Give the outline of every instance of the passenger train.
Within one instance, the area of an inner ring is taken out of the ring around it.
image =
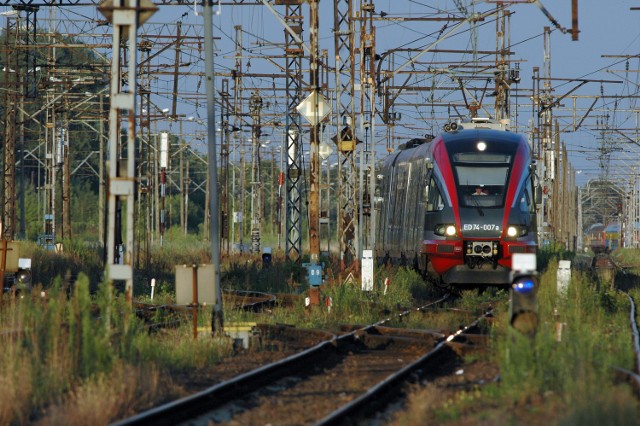
[[[380,261],[411,265],[425,277],[444,287],[467,287],[506,286],[510,284],[511,259],[514,253],[537,253],[535,164],[529,143],[524,136],[504,129],[502,125],[485,119],[476,119],[469,122],[448,124],[442,134],[432,139],[414,139],[401,146],[384,160],[379,179],[379,192],[375,200],[377,215],[375,256]]]

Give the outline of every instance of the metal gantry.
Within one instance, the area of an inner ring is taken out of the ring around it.
[[[492,117],[505,122],[514,116],[511,110],[511,85],[518,77],[512,61],[509,2],[497,2],[496,10],[477,16],[468,12],[462,1],[454,1],[462,15],[437,17],[447,22],[433,42],[390,50],[378,56],[376,22],[410,21],[406,18],[380,12],[372,1],[333,0],[335,65],[318,53],[319,21],[313,14],[318,0],[302,1],[278,0],[267,4],[284,7],[284,55],[264,55],[254,47],[269,40],[243,45],[243,34],[251,34],[237,25],[235,31],[235,65],[215,74],[224,77],[216,104],[220,111],[221,219],[220,236],[225,254],[231,252],[231,241],[243,249],[250,228],[252,253],[260,250],[265,203],[260,165],[260,129],[285,123],[281,148],[284,195],[286,199],[285,253],[289,260],[300,261],[307,217],[311,256],[319,256],[319,221],[326,217],[336,221],[342,270],[357,271],[362,250],[374,247],[375,158],[381,153],[375,135],[377,115],[386,129],[386,149],[393,149],[396,139],[434,130],[437,122],[463,115],[456,109],[465,105],[478,114],[488,113],[489,107],[482,104],[485,92],[496,89]],[[180,192],[180,221],[186,232],[190,192],[211,193],[209,178],[197,183],[187,164],[211,161],[190,144],[199,136],[183,134],[182,125],[191,122],[178,114],[178,101],[200,106],[204,100],[199,90],[180,94],[179,77],[191,74],[202,80],[202,72],[185,71],[183,61],[201,61],[202,37],[185,36],[180,22],[155,39],[152,31],[131,47],[139,52],[138,64],[132,64],[127,40],[113,51],[113,61],[118,63],[118,72],[112,66],[111,79],[123,79],[133,68],[136,80],[116,83],[122,92],[110,100],[117,105],[133,91],[139,97],[138,112],[131,118],[129,109],[120,106],[111,120],[109,167],[129,165],[136,158],[136,175],[114,173],[108,184],[125,193],[129,184],[112,183],[133,178],[138,183],[129,208],[128,193],[110,194],[109,233],[113,214],[116,222],[113,240],[106,245],[118,247],[108,256],[117,263],[126,260],[119,250],[139,245],[147,255],[156,235],[163,236],[167,224],[161,188]],[[543,77],[534,71],[533,92],[523,92],[522,99],[533,97],[534,148],[546,193],[539,224],[549,223],[548,233],[570,245],[570,213],[560,209],[566,199],[574,198],[575,172],[567,161],[566,145],[559,139],[563,131],[554,121],[557,112],[564,110],[551,85],[550,52],[550,29],[545,29]],[[3,75],[5,89],[18,88],[15,92],[5,91],[3,170],[3,231],[9,239],[25,226],[17,225],[15,200],[25,191],[16,190],[24,136],[24,107],[20,103],[39,88],[28,71],[35,68],[34,55],[24,54],[35,35],[37,5],[61,5],[60,1],[31,2],[19,11],[19,15],[7,18],[7,43],[11,43],[11,33],[22,43],[6,44],[8,69],[15,62],[16,75]],[[73,140],[71,82],[67,79],[40,97],[46,98],[45,153],[27,152],[31,159],[41,155],[46,173],[46,231],[59,232],[62,237],[72,236],[70,180],[75,170],[71,165],[69,140]],[[320,130],[328,129],[337,148],[338,169],[334,203],[336,215],[321,212],[322,218],[315,217],[321,205],[322,166],[317,157]],[[495,19],[496,51],[480,51],[474,37],[471,50],[436,49],[436,45],[470,25],[475,32],[481,19]],[[297,109],[306,91],[331,91],[335,86],[335,106],[331,123],[308,127],[302,124]],[[161,173],[157,125],[180,122],[179,136],[171,135],[170,142],[180,145],[168,155],[182,160],[167,163],[166,174]],[[130,244],[123,232],[130,222],[125,217],[135,204],[144,221],[137,220],[135,241]],[[251,72],[250,62],[261,56],[277,66],[279,72]],[[467,55],[464,60],[434,62],[418,60],[425,53]],[[416,119],[396,136],[401,111],[417,111]],[[151,60],[174,46],[175,61],[153,67]],[[286,112],[267,107],[270,98],[286,97]],[[162,113],[153,102],[156,95],[170,99],[169,113]],[[317,77],[318,69],[332,70],[334,79],[323,86]],[[170,75],[172,79],[165,87],[152,88],[159,75]],[[312,50],[305,53],[301,36],[309,30]],[[308,52],[311,76],[308,85],[302,75]],[[204,232],[209,235],[209,198],[205,203]],[[129,155],[129,138],[137,126],[138,132],[134,151]],[[126,139],[115,142],[113,118]],[[225,5],[260,5],[257,1],[236,0]],[[249,141],[241,132],[251,126],[251,151],[247,150]],[[433,112],[427,120],[426,108],[448,110],[446,114]],[[106,48],[98,38],[83,44]],[[466,99],[445,99],[445,95],[457,92]],[[252,93],[259,93],[264,107],[258,108]],[[186,1],[166,1],[155,4],[186,5]],[[246,215],[245,200],[251,199],[251,214]],[[575,131],[589,115],[588,110],[577,125],[574,117]],[[398,57],[405,63],[402,68],[394,69]],[[16,23],[26,21],[27,35]],[[465,21],[452,29],[448,21]],[[274,90],[265,89],[265,80],[270,80]],[[383,70],[380,62],[388,60],[389,70]],[[184,54],[192,46],[197,55]],[[408,91],[419,100],[408,101]],[[48,70],[58,79],[54,65]],[[276,79],[285,86],[276,88]],[[117,199],[112,210],[111,197]]]

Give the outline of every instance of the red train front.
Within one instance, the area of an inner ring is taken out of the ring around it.
[[[458,286],[510,285],[511,256],[515,253],[535,253],[537,247],[534,190],[534,165],[529,144],[522,135],[503,130],[495,130],[497,126],[486,122],[460,123],[455,130],[446,132],[432,140],[412,140],[390,155],[384,162],[381,175],[376,234],[376,254],[378,258],[412,265],[425,275],[436,279],[439,284]]]

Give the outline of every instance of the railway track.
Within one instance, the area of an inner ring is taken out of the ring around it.
[[[637,323],[637,308],[634,298],[626,291],[616,288],[615,281],[616,272],[620,270],[624,271],[624,267],[619,264],[608,253],[606,254],[598,254],[593,258],[592,267],[601,285],[606,285],[623,293],[627,296],[630,306],[629,319],[634,356],[634,362],[635,366],[633,371],[619,367],[613,367],[615,371],[624,377],[632,386],[637,396],[640,398],[640,334]]]
[[[401,329],[386,326],[392,317],[364,327],[356,327],[329,338],[311,347],[218,384],[188,397],[152,409],[115,424],[120,425],[155,424],[198,424],[221,423],[231,420],[237,424],[263,424],[267,421],[276,424],[341,424],[378,410],[397,394],[402,385],[432,366],[450,365],[457,352],[468,347],[481,348],[487,336],[472,333],[481,320],[490,316],[491,312],[486,312],[453,334],[445,335],[434,331]],[[430,306],[402,312],[398,317],[425,310]]]

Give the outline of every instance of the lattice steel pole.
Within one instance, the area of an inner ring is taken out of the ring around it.
[[[287,160],[286,169],[286,195],[287,199],[286,218],[286,244],[285,248],[287,259],[296,262],[301,262],[301,179],[302,175],[300,165],[301,156],[300,141],[300,117],[297,108],[301,101],[301,77],[303,48],[289,32],[285,31],[286,79],[286,91],[288,103],[286,125],[286,156]],[[285,21],[301,40],[303,22],[301,2],[286,4],[286,12]]]
[[[360,171],[358,204],[359,208],[359,236],[358,259],[362,258],[362,250],[366,247],[373,250],[375,242],[375,214],[372,203],[375,190],[375,100],[376,93],[375,76],[375,29],[373,25],[374,8],[372,4],[361,1],[361,37],[360,46],[361,58],[360,63],[361,67],[360,72],[361,87],[360,100],[361,121],[360,125],[364,140],[364,148],[360,150]]]
[[[2,226],[2,239],[13,240],[15,235],[16,224],[16,131],[17,92],[14,90],[17,86],[18,76],[10,70],[18,71],[18,55],[16,47],[20,21],[19,17],[7,17],[7,24],[5,36],[6,68],[4,75],[5,94],[4,99],[5,106],[4,121],[4,133],[3,166],[3,181]]]
[[[261,116],[262,110],[262,99],[258,92],[254,92],[251,97],[249,107],[252,119],[252,138],[251,177],[251,253],[260,253],[260,245],[262,226],[262,190],[260,156]]]
[[[223,79],[222,84],[221,97],[222,97],[220,114],[221,142],[221,151],[220,155],[221,161],[221,191],[220,195],[221,223],[221,249],[229,256],[229,222],[230,218],[229,193],[229,141],[230,137],[229,124],[229,79]]]
[[[336,125],[338,132],[333,140],[336,144],[338,153],[338,230],[341,270],[358,270],[357,241],[358,215],[356,194],[357,182],[356,156],[355,152],[357,141],[354,129],[355,121],[354,93],[355,71],[354,61],[355,51],[355,39],[352,0],[334,0],[334,39],[336,63],[336,117],[338,121]]]

